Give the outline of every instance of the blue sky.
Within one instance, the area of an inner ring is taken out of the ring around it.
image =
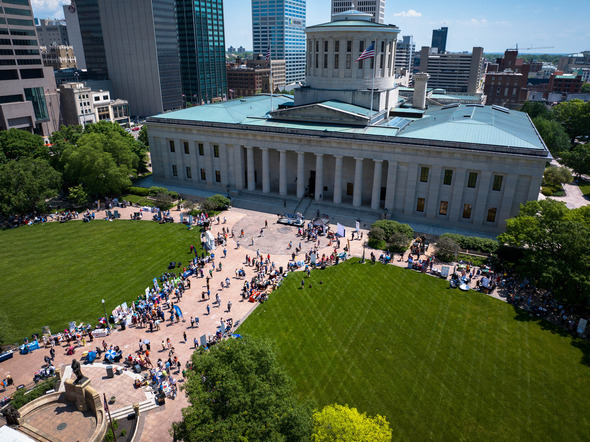
[[[501,52],[517,43],[521,48],[554,46],[552,48],[533,50],[527,52],[563,53],[590,50],[590,2],[586,0],[540,0],[534,1],[502,0],[483,1],[479,0],[423,0],[419,2],[405,2],[386,0],[385,22],[397,25],[401,30],[400,35],[413,35],[417,46],[430,45],[432,29],[449,26],[447,49],[453,51],[471,50],[472,46],[482,46],[486,52]],[[224,0],[226,31],[226,46],[241,46],[252,49],[251,26],[251,0]],[[330,0],[307,0],[307,26],[330,21]],[[36,18],[63,18],[60,4],[69,4],[70,0],[31,0]]]

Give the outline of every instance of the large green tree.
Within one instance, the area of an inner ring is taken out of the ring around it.
[[[526,101],[520,108],[519,110],[528,114],[531,119],[534,119],[539,117],[547,119],[550,119],[550,111],[548,107],[544,103],[540,102],[532,101]]]
[[[378,442],[389,442],[392,438],[392,432],[385,417],[378,415],[374,417],[370,417],[354,408],[336,404],[325,406],[321,411],[314,412],[314,425],[313,442],[330,442],[334,441],[347,442],[361,442],[365,441]]]
[[[584,102],[578,99],[575,99],[570,101],[560,103],[552,109],[552,118],[556,121],[562,124],[569,136],[573,144],[576,137],[590,136],[590,102]]]
[[[172,424],[175,440],[194,441],[288,441],[303,441],[311,439],[312,427],[312,411],[310,406],[299,402],[294,395],[291,381],[279,366],[273,350],[268,342],[246,337],[242,339],[222,341],[207,351],[201,349],[193,354],[192,361],[193,368],[189,371],[185,386],[186,392],[191,405],[183,410],[183,421]]]
[[[569,151],[571,146],[570,139],[562,124],[556,121],[546,119],[542,117],[533,118],[533,122],[544,142],[552,154],[557,156],[561,156],[563,152]]]
[[[0,162],[12,160],[17,160],[25,158],[34,158],[49,159],[49,148],[44,143],[42,137],[31,133],[27,131],[13,128],[6,131],[0,131]]]
[[[590,174],[590,144],[584,144],[582,145],[578,145],[570,152],[564,155],[563,156],[563,160],[566,165],[572,169],[577,175]]]
[[[24,158],[18,161],[12,160],[0,165],[0,216],[5,217],[12,215],[21,215],[36,212],[45,212],[47,199],[57,195],[60,185],[61,177],[59,173],[51,167],[47,160]]]
[[[507,230],[497,238],[501,243],[522,248],[523,258],[517,263],[517,270],[541,287],[552,291],[557,298],[576,303],[586,301],[590,296],[590,207],[570,210],[561,202],[548,199],[540,201],[530,201],[521,206],[519,214],[514,218],[507,220]]]

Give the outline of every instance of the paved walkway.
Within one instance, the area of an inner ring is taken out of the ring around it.
[[[574,209],[582,207],[590,204],[590,200],[585,197],[580,189],[578,185],[572,184],[563,184],[566,195],[561,197],[553,197],[555,196],[547,197],[539,193],[539,200],[547,199],[547,198],[559,201],[565,202],[567,207],[570,209]],[[562,165],[554,159],[551,164],[560,168]]]
[[[312,249],[314,244],[296,236],[297,228],[276,224],[277,217],[266,212],[257,212],[234,207],[220,215],[220,219],[226,218],[226,223],[213,224],[212,229],[214,236],[225,227],[235,230],[236,238],[228,240],[227,257],[223,257],[222,249],[215,250],[216,269],[222,264],[223,270],[215,272],[211,282],[211,300],[203,300],[201,295],[206,289],[206,282],[204,278],[191,277],[191,289],[187,290],[179,304],[186,320],[172,324],[168,322],[162,325],[160,330],[150,333],[149,329],[133,326],[124,331],[114,331],[106,340],[107,344],[119,345],[125,355],[136,352],[140,340],[149,339],[151,343],[151,361],[155,364],[159,358],[166,361],[169,351],[163,351],[161,343],[169,337],[183,366],[194,351],[193,339],[207,333],[213,334],[223,319],[243,320],[257,305],[241,299],[240,293],[244,280],[250,280],[254,275],[254,269],[246,266],[246,256],[255,257],[257,252],[265,256],[269,253],[276,266],[286,267],[293,250],[288,248],[289,241],[293,241],[293,248],[301,242],[302,248],[301,256]],[[182,419],[181,409],[189,405],[185,395],[181,393],[175,400],[168,399],[165,406],[147,413],[141,441],[164,441],[172,439],[169,433],[171,423]],[[124,375],[105,380],[94,368],[83,368],[83,372],[91,374],[93,379],[92,384],[99,392],[117,396],[117,406],[127,405],[142,399],[143,393],[132,390],[132,379]],[[27,355],[17,355],[13,358],[0,364],[0,379],[11,373],[16,385],[30,383],[34,374],[43,364],[43,357],[49,352],[46,348]],[[55,365],[70,364],[73,356],[66,356],[64,347],[57,349]],[[350,241],[352,256],[363,256],[362,240]],[[320,254],[330,254],[334,247],[328,247],[328,240],[322,236],[320,240]],[[137,208],[129,207],[124,209],[118,209],[123,219],[128,219]],[[200,318],[200,328],[191,328],[190,316]],[[235,269],[245,269],[246,278],[240,279],[235,276]],[[231,287],[222,289],[220,283],[226,278],[230,278]],[[93,222],[104,222],[104,211],[100,211]],[[220,306],[213,303],[216,292],[221,296]],[[86,346],[91,349],[103,341],[99,339]],[[393,264],[405,267],[407,263],[396,259]],[[180,216],[180,211],[173,211],[172,214],[177,221]],[[83,348],[77,348],[75,357],[80,358]],[[245,238],[237,238],[243,228]],[[367,239],[367,230],[362,228],[363,236]],[[211,314],[206,313],[207,304],[211,307]],[[182,383],[181,375],[173,374]],[[7,393],[15,391],[12,386]],[[227,303],[231,301],[231,312]],[[183,337],[184,332],[187,337],[186,343]],[[347,243],[342,240],[342,248]],[[264,228],[266,220],[269,227]],[[207,270],[212,267],[208,263]],[[145,218],[151,219],[151,214]]]

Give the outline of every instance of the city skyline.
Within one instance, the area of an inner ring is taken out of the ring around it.
[[[514,2],[506,0],[498,0],[493,7],[486,10],[483,3],[477,2],[468,3],[452,0],[443,3],[432,0],[426,0],[417,5],[405,6],[393,1],[386,1],[385,22],[397,25],[401,30],[400,35],[413,35],[417,47],[430,45],[433,30],[446,25],[449,29],[447,51],[470,51],[473,46],[482,46],[486,52],[501,52],[518,44],[523,54],[528,47],[554,47],[545,49],[527,51],[531,53],[570,53],[590,49],[590,29],[586,25],[590,18],[590,13],[583,0],[565,0],[559,4],[546,1],[528,1]],[[252,39],[251,2],[242,0],[224,0],[224,9],[226,28],[226,47],[243,45],[248,50],[253,49]],[[62,4],[69,4],[70,0],[31,0],[36,18],[63,18]],[[307,26],[330,21],[331,0],[317,0],[307,4]]]

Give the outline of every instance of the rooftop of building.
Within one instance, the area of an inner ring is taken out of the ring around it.
[[[287,121],[271,117],[271,95],[263,94],[229,101],[194,107],[149,117],[148,122],[153,122],[208,125],[212,123],[274,128],[320,131],[326,133],[344,133],[393,137],[400,141],[412,139],[428,142],[459,143],[474,146],[478,145],[500,150],[509,151],[514,148],[521,153],[534,152],[538,155],[547,150],[539,135],[526,114],[496,106],[488,106],[456,103],[439,107],[431,107],[425,111],[416,113],[417,117],[423,112],[422,118],[400,117],[387,118],[378,125],[370,126],[299,121]],[[344,114],[368,118],[371,113],[370,109],[333,100],[315,104],[317,106]],[[293,106],[293,96],[275,94],[272,98],[272,111]],[[400,108],[399,111],[403,113],[409,109]],[[294,111],[299,108],[291,107]]]

